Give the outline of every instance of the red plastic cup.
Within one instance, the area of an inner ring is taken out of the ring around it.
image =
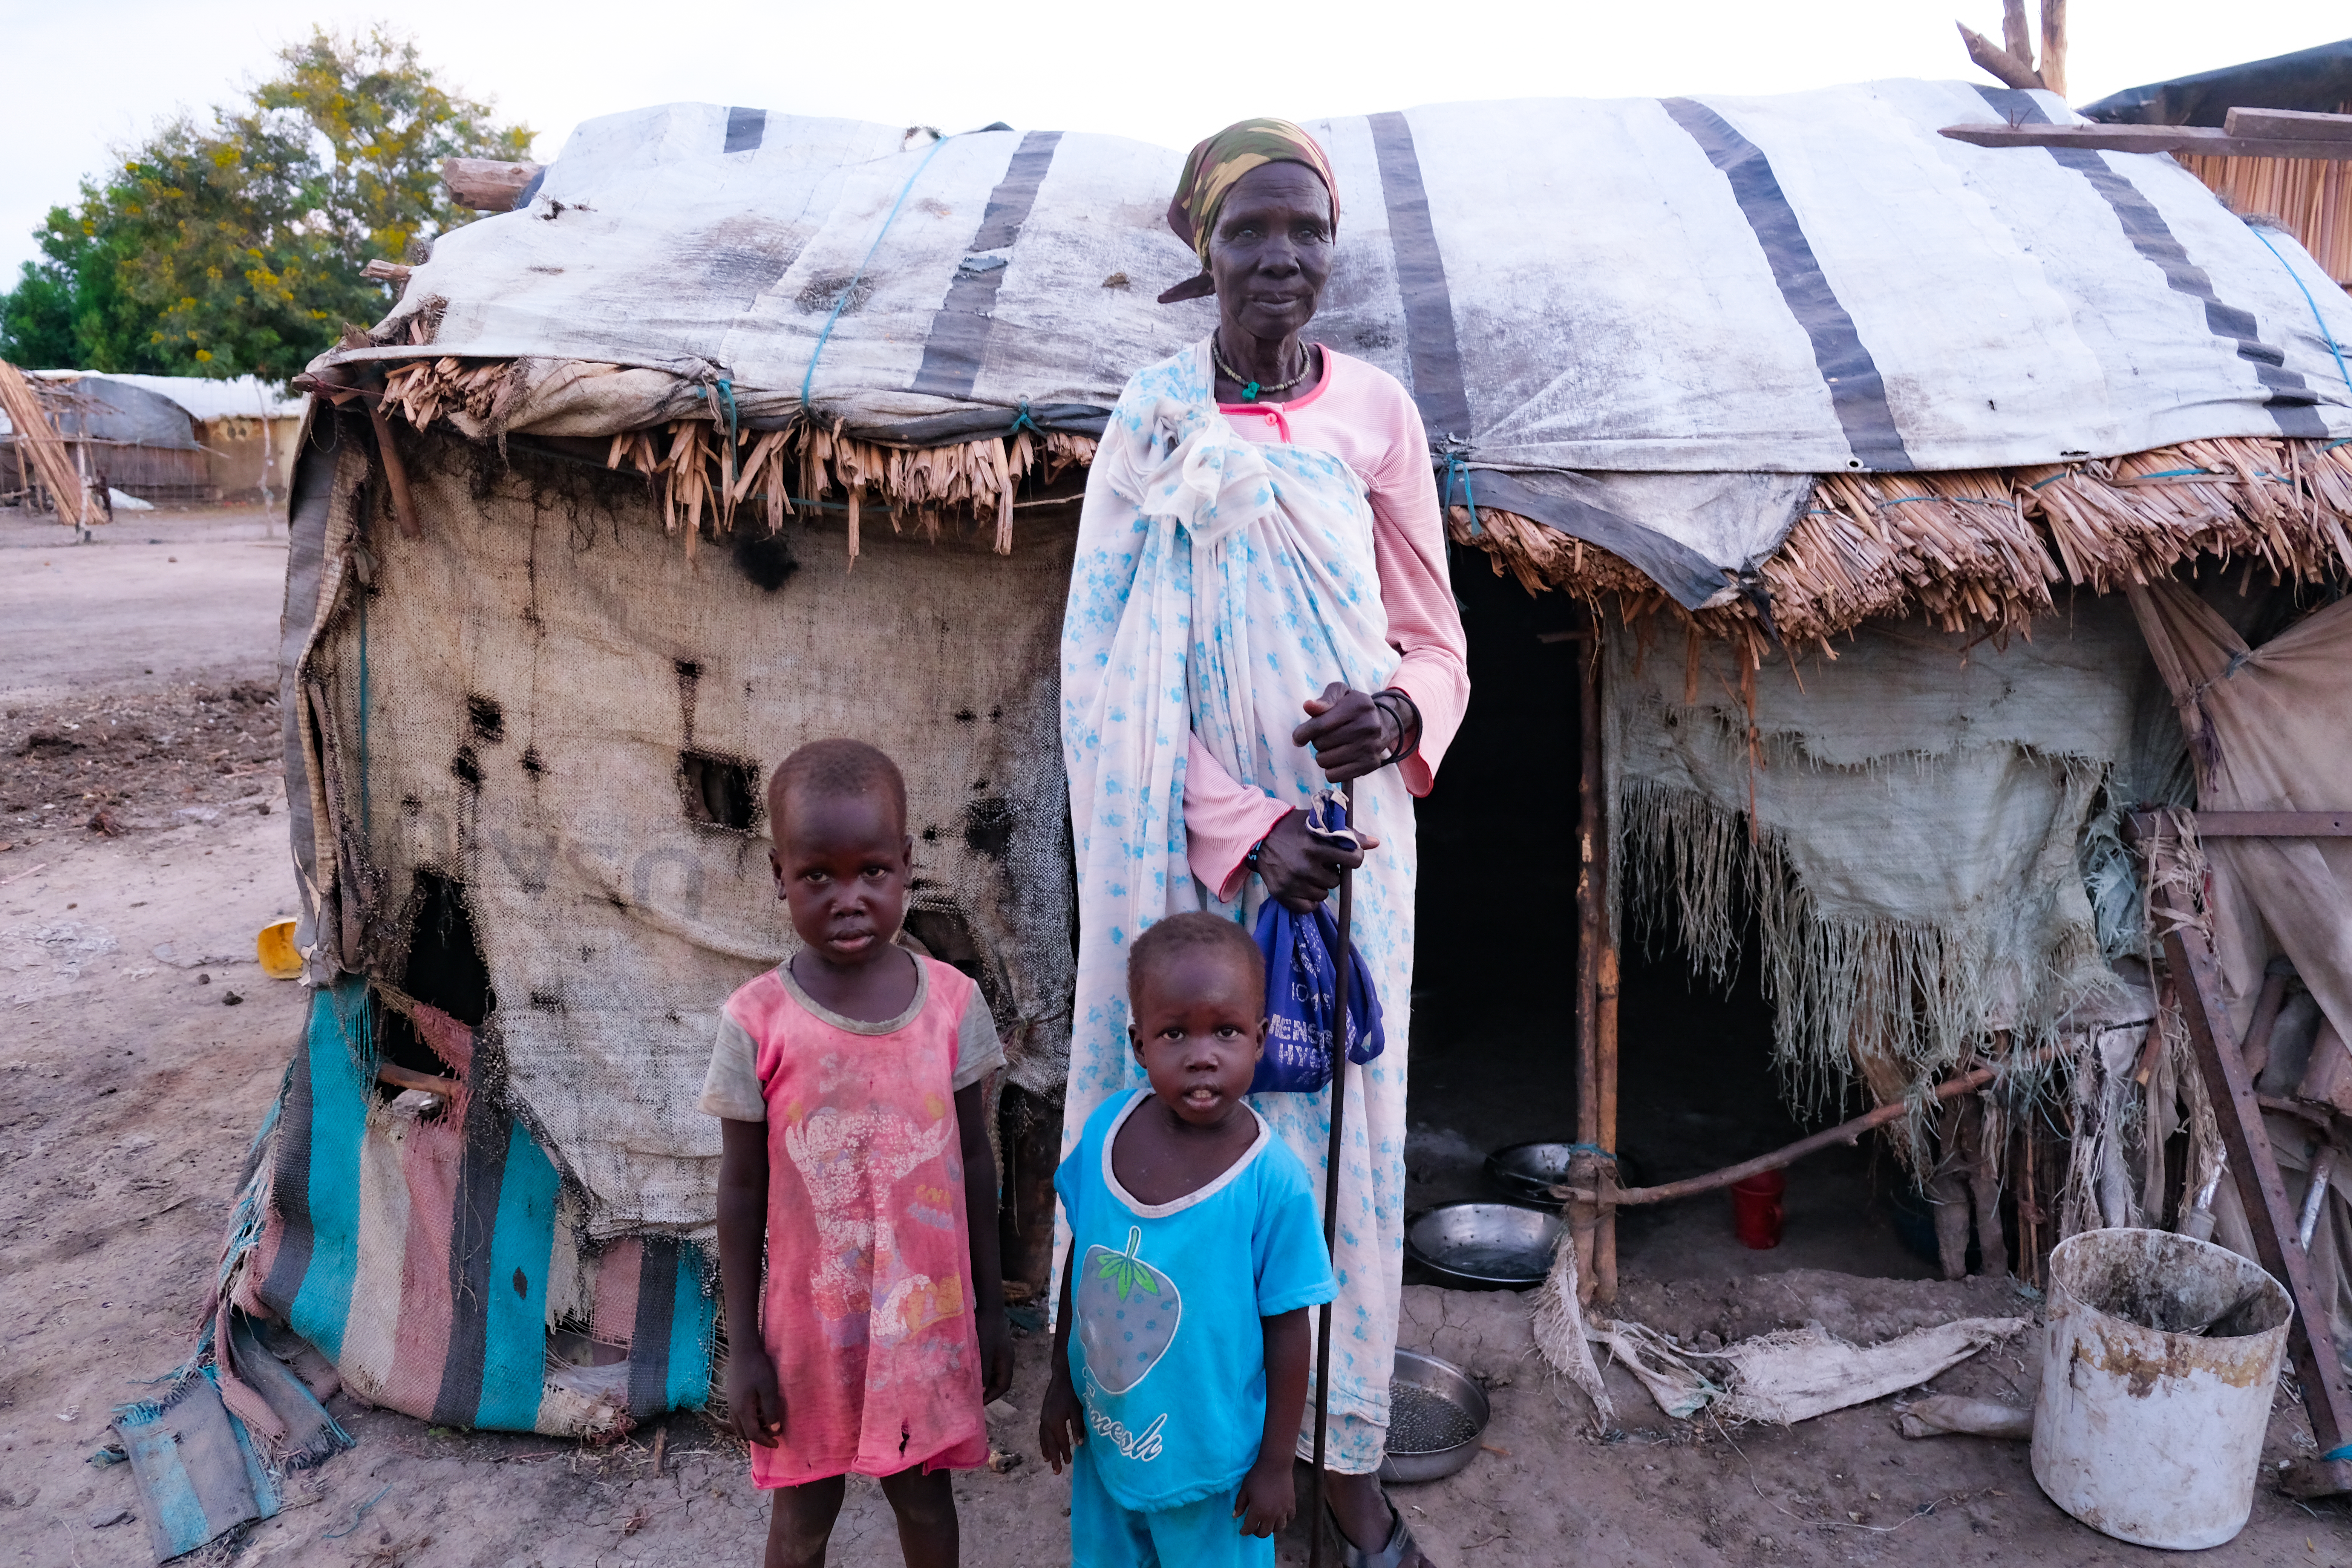
[[[1784,1213],[1782,1201],[1786,1185],[1785,1173],[1775,1169],[1746,1179],[1731,1185],[1736,1232],[1740,1242],[1751,1249],[1768,1249],[1779,1246],[1782,1237]]]

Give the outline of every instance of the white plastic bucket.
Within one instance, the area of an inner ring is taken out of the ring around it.
[[[2247,1521],[2292,1307],[2288,1293],[2258,1266],[2212,1244],[2158,1230],[2101,1229],[2069,1237],[2052,1253],[2041,1386],[2034,1412],[2031,1462],[2036,1480],[2053,1501],[2079,1521],[2117,1539],[2146,1546],[2182,1550],[2213,1547],[2233,1539]],[[2226,1333],[2180,1331],[2216,1320]]]

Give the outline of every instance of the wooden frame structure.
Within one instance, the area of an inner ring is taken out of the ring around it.
[[[2297,1461],[2281,1477],[2282,1489],[2298,1498],[2352,1492],[2352,1381],[2347,1378],[2327,1310],[2315,1288],[2295,1208],[2290,1204],[2263,1117],[2266,1108],[2312,1113],[2298,1101],[2272,1108],[2256,1091],[2241,1045],[2224,1032],[2219,973],[2212,947],[2172,889],[2152,875],[2147,879],[2151,918],[2163,926],[2166,959],[2262,1268],[2287,1287],[2295,1308],[2287,1344],[2318,1449],[2318,1458]],[[2192,816],[2200,837],[2352,837],[2352,813],[2218,812]],[[2243,1047],[2266,1048],[2284,982],[2268,982]],[[2167,825],[2164,816],[2148,812],[2133,818],[2134,837],[2146,860],[2161,852]]]

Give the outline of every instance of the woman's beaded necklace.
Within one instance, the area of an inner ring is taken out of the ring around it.
[[[1217,335],[1213,333],[1211,347],[1216,366],[1228,379],[1243,387],[1242,402],[1255,403],[1263,397],[1286,392],[1306,381],[1315,366],[1315,356],[1310,346],[1302,344],[1303,365],[1301,371],[1288,380],[1270,386],[1247,379],[1225,360]]]

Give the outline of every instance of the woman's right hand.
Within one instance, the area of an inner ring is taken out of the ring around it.
[[[775,1448],[784,1424],[785,1407],[773,1363],[763,1346],[755,1343],[730,1348],[724,1384],[729,1410],[729,1428],[749,1444]]]
[[[1378,847],[1380,840],[1360,831],[1362,850],[1352,850],[1316,837],[1308,831],[1307,813],[1295,809],[1279,820],[1265,839],[1257,856],[1256,868],[1271,898],[1297,913],[1309,913],[1339,885],[1341,870],[1360,868],[1366,851]]]

